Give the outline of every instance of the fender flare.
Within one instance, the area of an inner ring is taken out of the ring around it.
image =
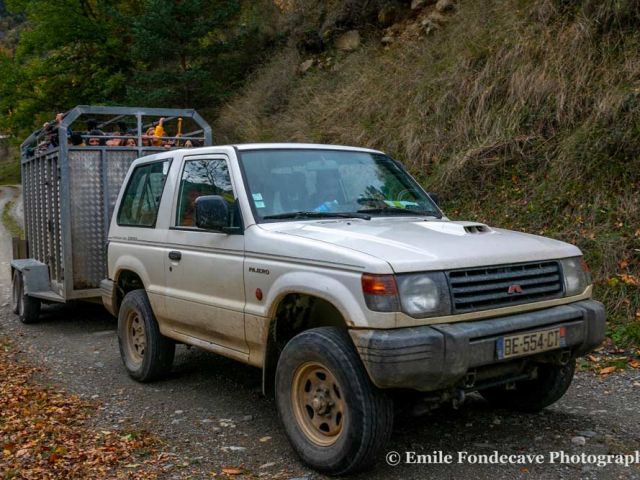
[[[265,304],[268,305],[267,314],[270,323],[274,320],[278,307],[283,299],[290,294],[300,294],[318,297],[334,306],[342,316],[347,326],[367,326],[366,317],[361,304],[347,287],[343,283],[336,279],[321,273],[311,272],[291,272],[280,276],[269,290]]]

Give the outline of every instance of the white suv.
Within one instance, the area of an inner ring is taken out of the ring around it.
[[[399,391],[416,390],[435,403],[462,400],[466,392],[477,391],[497,406],[530,411],[542,409],[559,399],[569,387],[577,358],[596,347],[604,339],[604,307],[593,299],[590,275],[578,248],[555,240],[493,228],[479,223],[450,221],[415,180],[397,162],[377,150],[326,145],[288,144],[254,144],[171,151],[138,159],[132,164],[117,201],[109,232],[108,279],[101,284],[105,306],[117,317],[121,356],[130,375],[141,382],[155,379],[170,370],[176,342],[194,345],[263,369],[263,389],[275,392],[277,407],[291,445],[307,464],[325,473],[346,474],[369,466],[390,435],[393,419],[393,398]]]

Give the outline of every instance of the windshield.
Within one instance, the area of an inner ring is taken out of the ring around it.
[[[441,217],[441,213],[424,191],[395,161],[385,155],[366,152],[312,149],[302,150],[254,150],[241,152],[241,163],[244,170],[249,197],[258,220],[346,217],[370,218],[374,216],[419,215]]]

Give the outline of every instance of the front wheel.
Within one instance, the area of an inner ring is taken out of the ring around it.
[[[35,323],[39,318],[41,307],[41,303],[39,299],[27,295],[24,290],[24,282],[22,274],[17,270],[15,270],[13,275],[12,294],[12,311],[18,315],[21,322],[25,324]]]
[[[276,404],[288,438],[294,449],[305,463],[316,470],[333,475],[343,475],[363,470],[373,464],[378,453],[390,437],[393,421],[393,405],[389,396],[372,384],[350,339],[345,331],[335,328],[323,327],[306,331],[293,338],[285,347],[278,362],[276,377]]]
[[[142,288],[126,294],[120,307],[118,318],[118,337],[121,356],[126,369],[131,377],[141,382],[148,382],[158,379],[170,370],[175,354],[175,342],[161,334],[146,293]]]
[[[574,375],[576,363],[575,359],[572,359],[564,365],[550,364],[539,364],[537,378],[515,382],[515,389],[508,389],[504,386],[494,387],[482,390],[478,392],[491,404],[498,407],[527,412],[537,412],[554,403],[564,395],[571,384]]]

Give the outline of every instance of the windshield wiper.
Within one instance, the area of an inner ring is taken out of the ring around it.
[[[396,207],[386,206],[388,207],[363,209],[356,211],[359,213],[383,214],[398,215],[423,216],[431,216],[437,218],[441,218],[441,216],[438,212],[432,211],[422,210],[418,210]]]
[[[356,213],[356,212],[349,213],[343,212],[327,212],[305,211],[297,211],[295,212],[288,212],[264,216],[263,219],[284,219],[307,218],[357,218],[367,220],[371,219],[370,215],[360,212]]]

